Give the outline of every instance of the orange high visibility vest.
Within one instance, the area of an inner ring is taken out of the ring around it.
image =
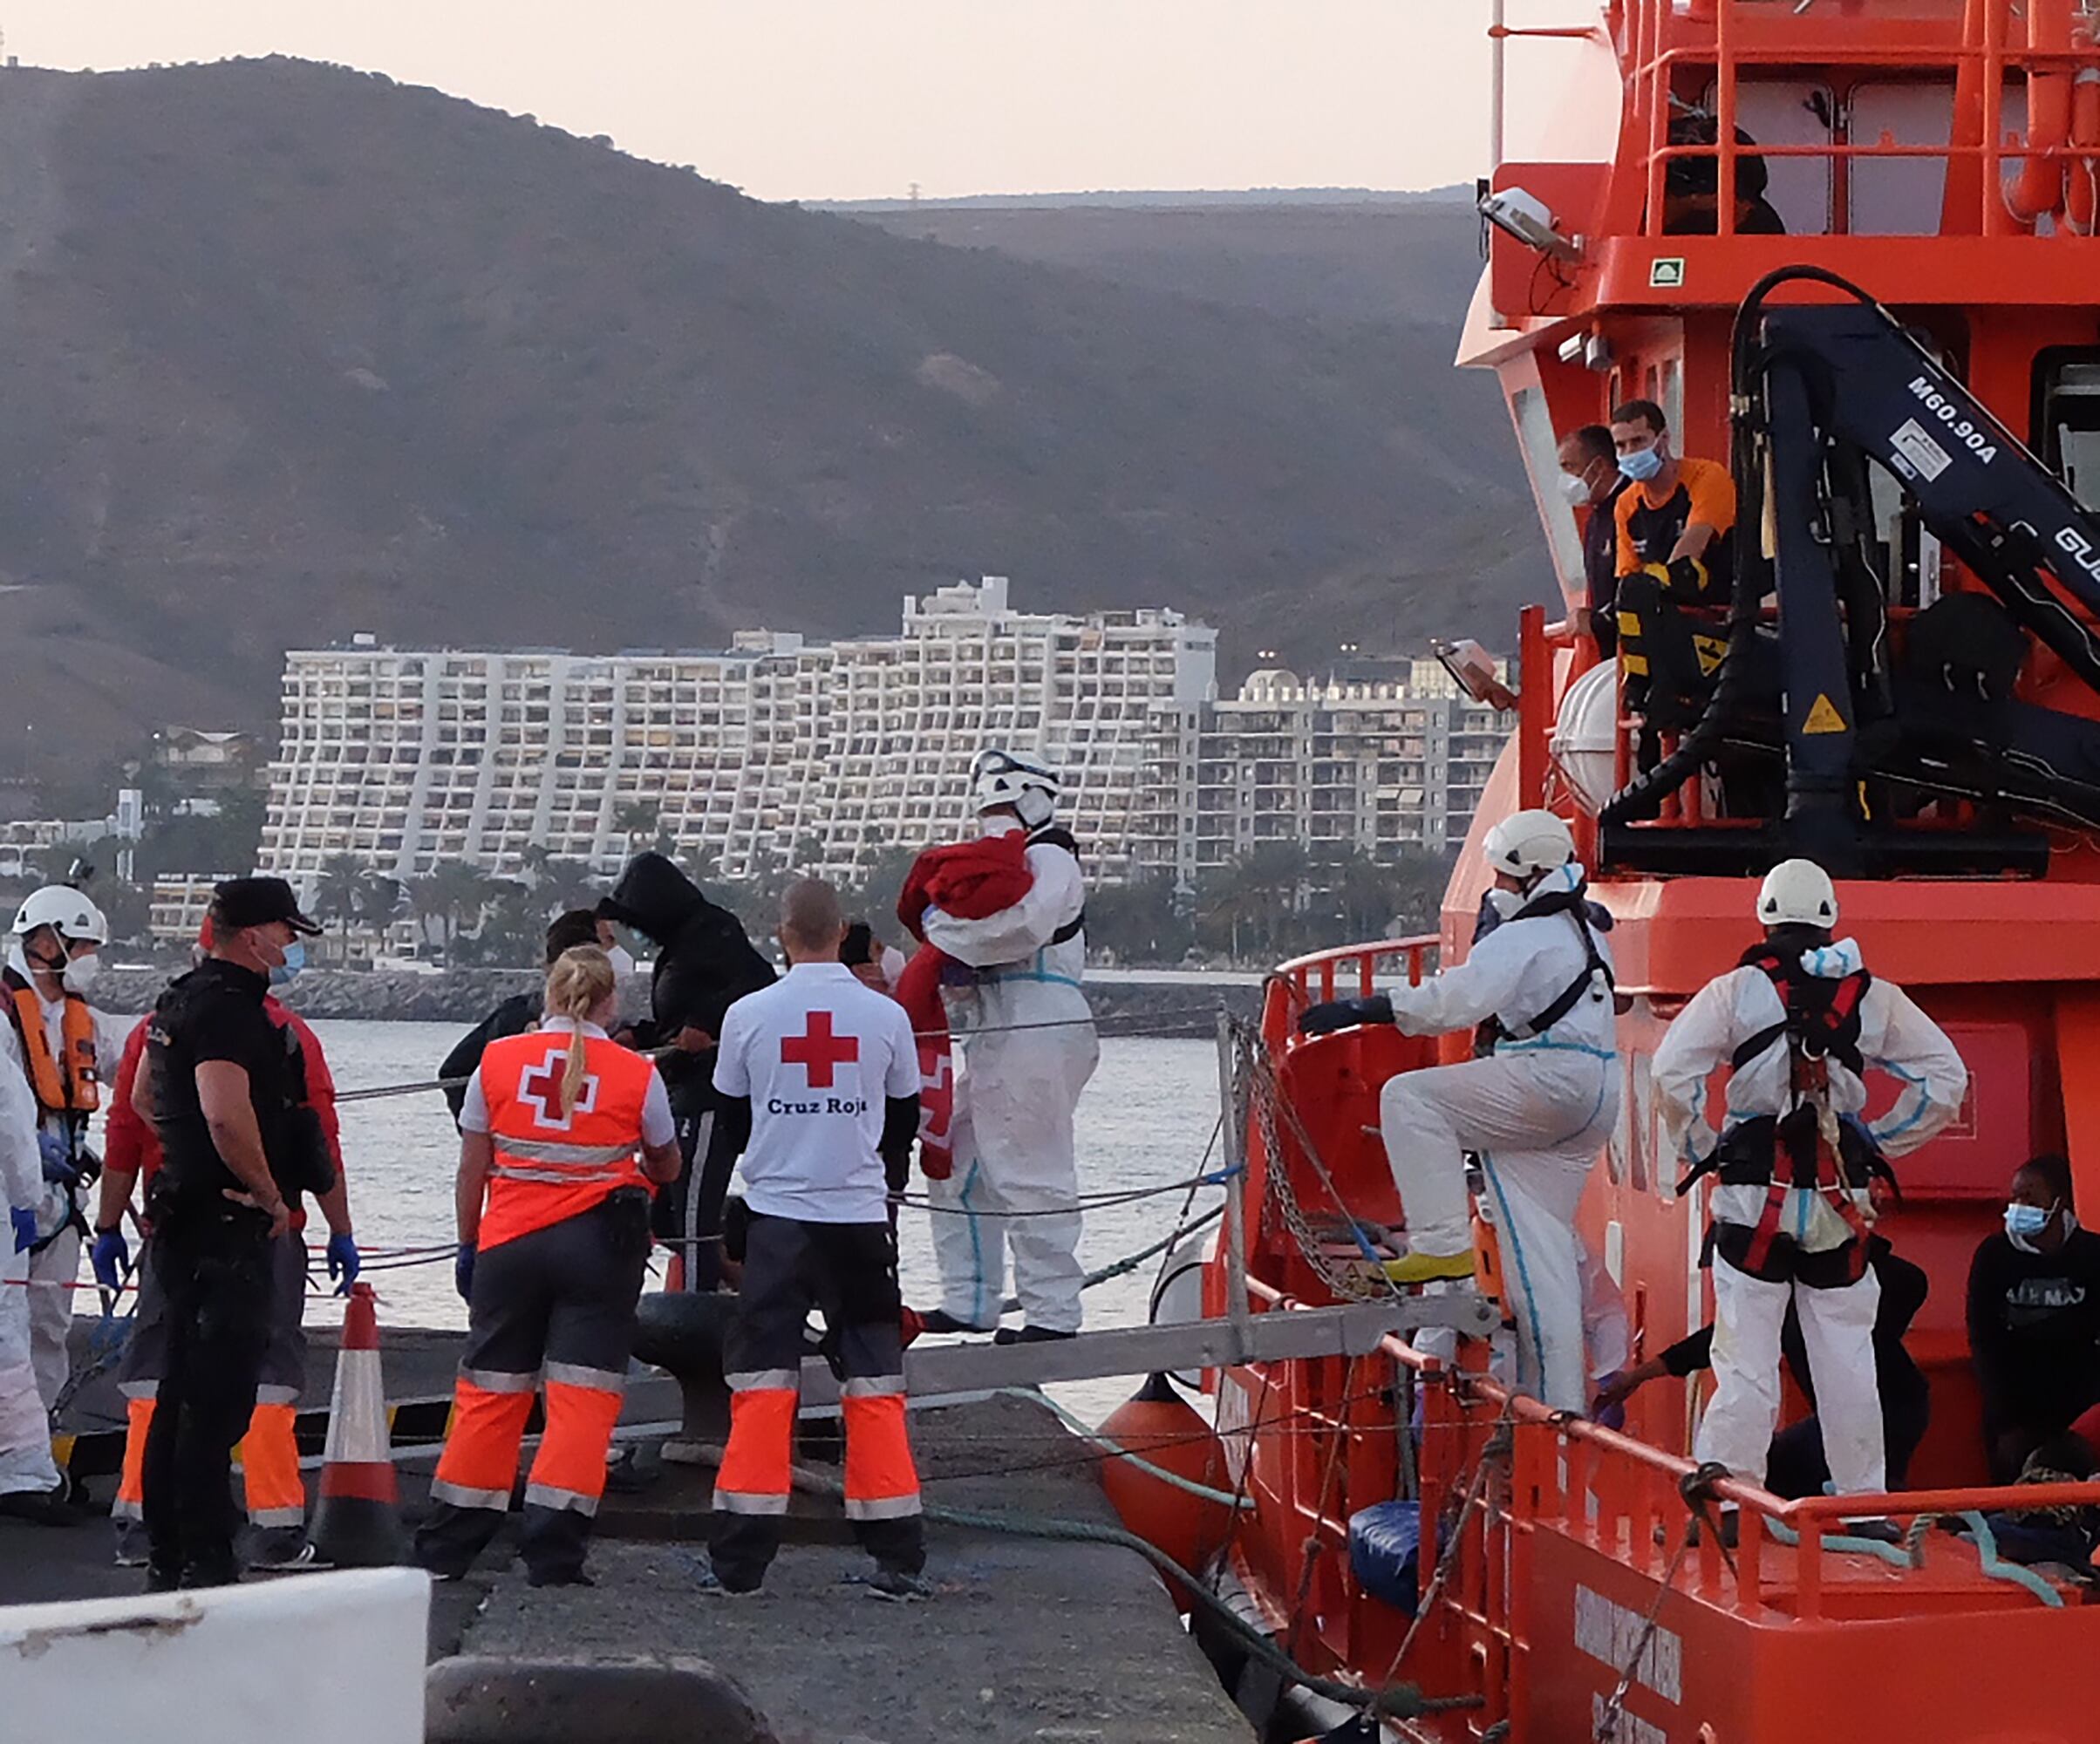
[[[636,1157],[642,1141],[642,1114],[654,1070],[648,1059],[606,1039],[585,1038],[586,1074],[571,1114],[562,1118],[560,1096],[569,1045],[567,1031],[535,1031],[496,1040],[486,1049],[479,1067],[494,1155],[488,1182],[478,1245],[488,1249],[589,1210],[621,1188],[647,1185]]]
[[[34,986],[10,970],[3,976],[9,1013],[19,1037],[25,1072],[41,1114],[63,1114],[86,1115],[96,1110],[99,1102],[94,1018],[85,999],[70,992],[64,995],[62,1020],[63,1057],[55,1059],[50,1046],[42,1004]]]

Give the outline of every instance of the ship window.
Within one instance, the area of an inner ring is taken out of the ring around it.
[[[2085,508],[2100,512],[2100,351],[2090,348],[2052,348],[2039,354],[2035,364],[2035,447]]]
[[[1933,235],[1940,233],[1947,166],[1945,158],[1866,155],[1853,159],[1849,174],[1849,228],[1857,235]],[[1855,86],[1847,106],[1847,136],[1856,145],[1942,146],[1950,140],[1953,85],[1947,81],[1867,81]],[[2024,86],[2010,82],[2003,93],[2001,126],[2005,134],[2024,134],[2026,110]],[[2004,173],[2016,174],[2020,160],[2006,159]]]
[[[1805,80],[1742,78],[1736,87],[1736,122],[1760,146],[1828,147],[1831,142],[1832,102],[1828,87]],[[1789,235],[1827,234],[1831,228],[1832,207],[1832,163],[1825,157],[1765,156],[1766,201],[1778,215]],[[1710,84],[1702,105],[1710,113],[1717,108],[1718,90]]]
[[[1684,428],[1683,385],[1682,371],[1680,360],[1672,357],[1661,362],[1655,399],[1662,408],[1669,430],[1679,433],[1676,439],[1681,445]]]
[[[1511,394],[1510,405],[1524,462],[1546,529],[1554,565],[1565,590],[1572,597],[1581,597],[1585,590],[1582,544],[1572,510],[1559,490],[1558,440],[1542,389],[1524,386]]]

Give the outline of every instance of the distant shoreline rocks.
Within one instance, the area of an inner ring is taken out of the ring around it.
[[[543,979],[537,971],[460,968],[436,974],[310,969],[300,974],[284,991],[284,1003],[309,1019],[474,1024],[506,998],[538,991]],[[1119,978],[1089,983],[1087,991],[1097,1018],[1119,1020],[1108,1025],[1110,1032],[1145,1027],[1149,1019],[1174,1032],[1202,1036],[1219,1005],[1249,1018],[1259,1009],[1259,987],[1243,981],[1191,984],[1189,980],[1154,981]],[[171,977],[159,971],[127,968],[106,970],[95,982],[94,1002],[112,1012],[147,1011]],[[646,977],[641,977],[626,1002],[631,1009],[646,1009]]]

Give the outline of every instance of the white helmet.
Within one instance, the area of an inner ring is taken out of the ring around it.
[[[1490,865],[1498,872],[1525,880],[1565,865],[1574,858],[1575,848],[1567,823],[1550,810],[1532,809],[1516,813],[1495,824],[1485,835],[1483,851]]]
[[[1026,827],[1033,829],[1048,821],[1060,790],[1057,775],[1045,766],[999,749],[988,749],[979,753],[972,765],[972,784],[979,814],[1006,807],[1014,807]]]
[[[1790,923],[1806,924],[1827,929],[1835,926],[1838,907],[1832,882],[1824,869],[1811,861],[1796,857],[1781,862],[1767,875],[1760,889],[1756,910],[1758,921],[1768,927]]]
[[[22,903],[10,929],[17,938],[24,937],[44,927],[51,927],[67,942],[90,941],[99,946],[107,942],[109,927],[101,911],[82,891],[67,885],[47,885],[34,891]]]

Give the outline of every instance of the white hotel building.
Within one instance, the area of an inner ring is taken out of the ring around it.
[[[1015,611],[1003,576],[905,600],[899,634],[813,644],[794,634],[742,631],[723,652],[438,651],[358,644],[290,653],[261,862],[309,889],[326,859],[346,853],[398,879],[417,878],[447,859],[515,876],[535,844],[610,875],[630,853],[631,808],[646,805],[678,855],[709,856],[719,875],[740,879],[793,862],[844,877],[882,847],[954,840],[972,829],[968,770],[980,748],[999,745],[1040,756],[1063,776],[1062,819],[1083,844],[1090,875],[1105,882],[1169,872],[1185,882],[1273,838],[1353,843],[1375,853],[1460,839],[1507,725],[1450,695],[1430,661],[1408,682],[1305,688],[1286,673],[1256,673],[1236,701],[1215,699],[1216,632],[1164,609],[1072,616]]]
[[[718,653],[412,651],[372,645],[290,653],[284,677],[282,746],[274,766],[262,857],[266,868],[308,883],[330,855],[348,853],[399,879],[425,875],[440,860],[464,860],[500,875],[517,874],[532,844],[610,874],[628,855],[627,807],[646,803],[679,852],[708,854],[722,876],[744,877],[795,860],[805,840],[822,843],[821,869],[842,876],[881,846],[954,839],[972,828],[968,774],[975,753],[990,744],[1041,755],[1063,776],[1066,818],[1101,877],[1128,874],[1150,723],[1159,711],[1198,705],[1215,687],[1215,632],[1165,610],[1065,616],[1014,611],[1003,576],[905,600],[900,634],[816,644],[793,634],[745,631]]]

